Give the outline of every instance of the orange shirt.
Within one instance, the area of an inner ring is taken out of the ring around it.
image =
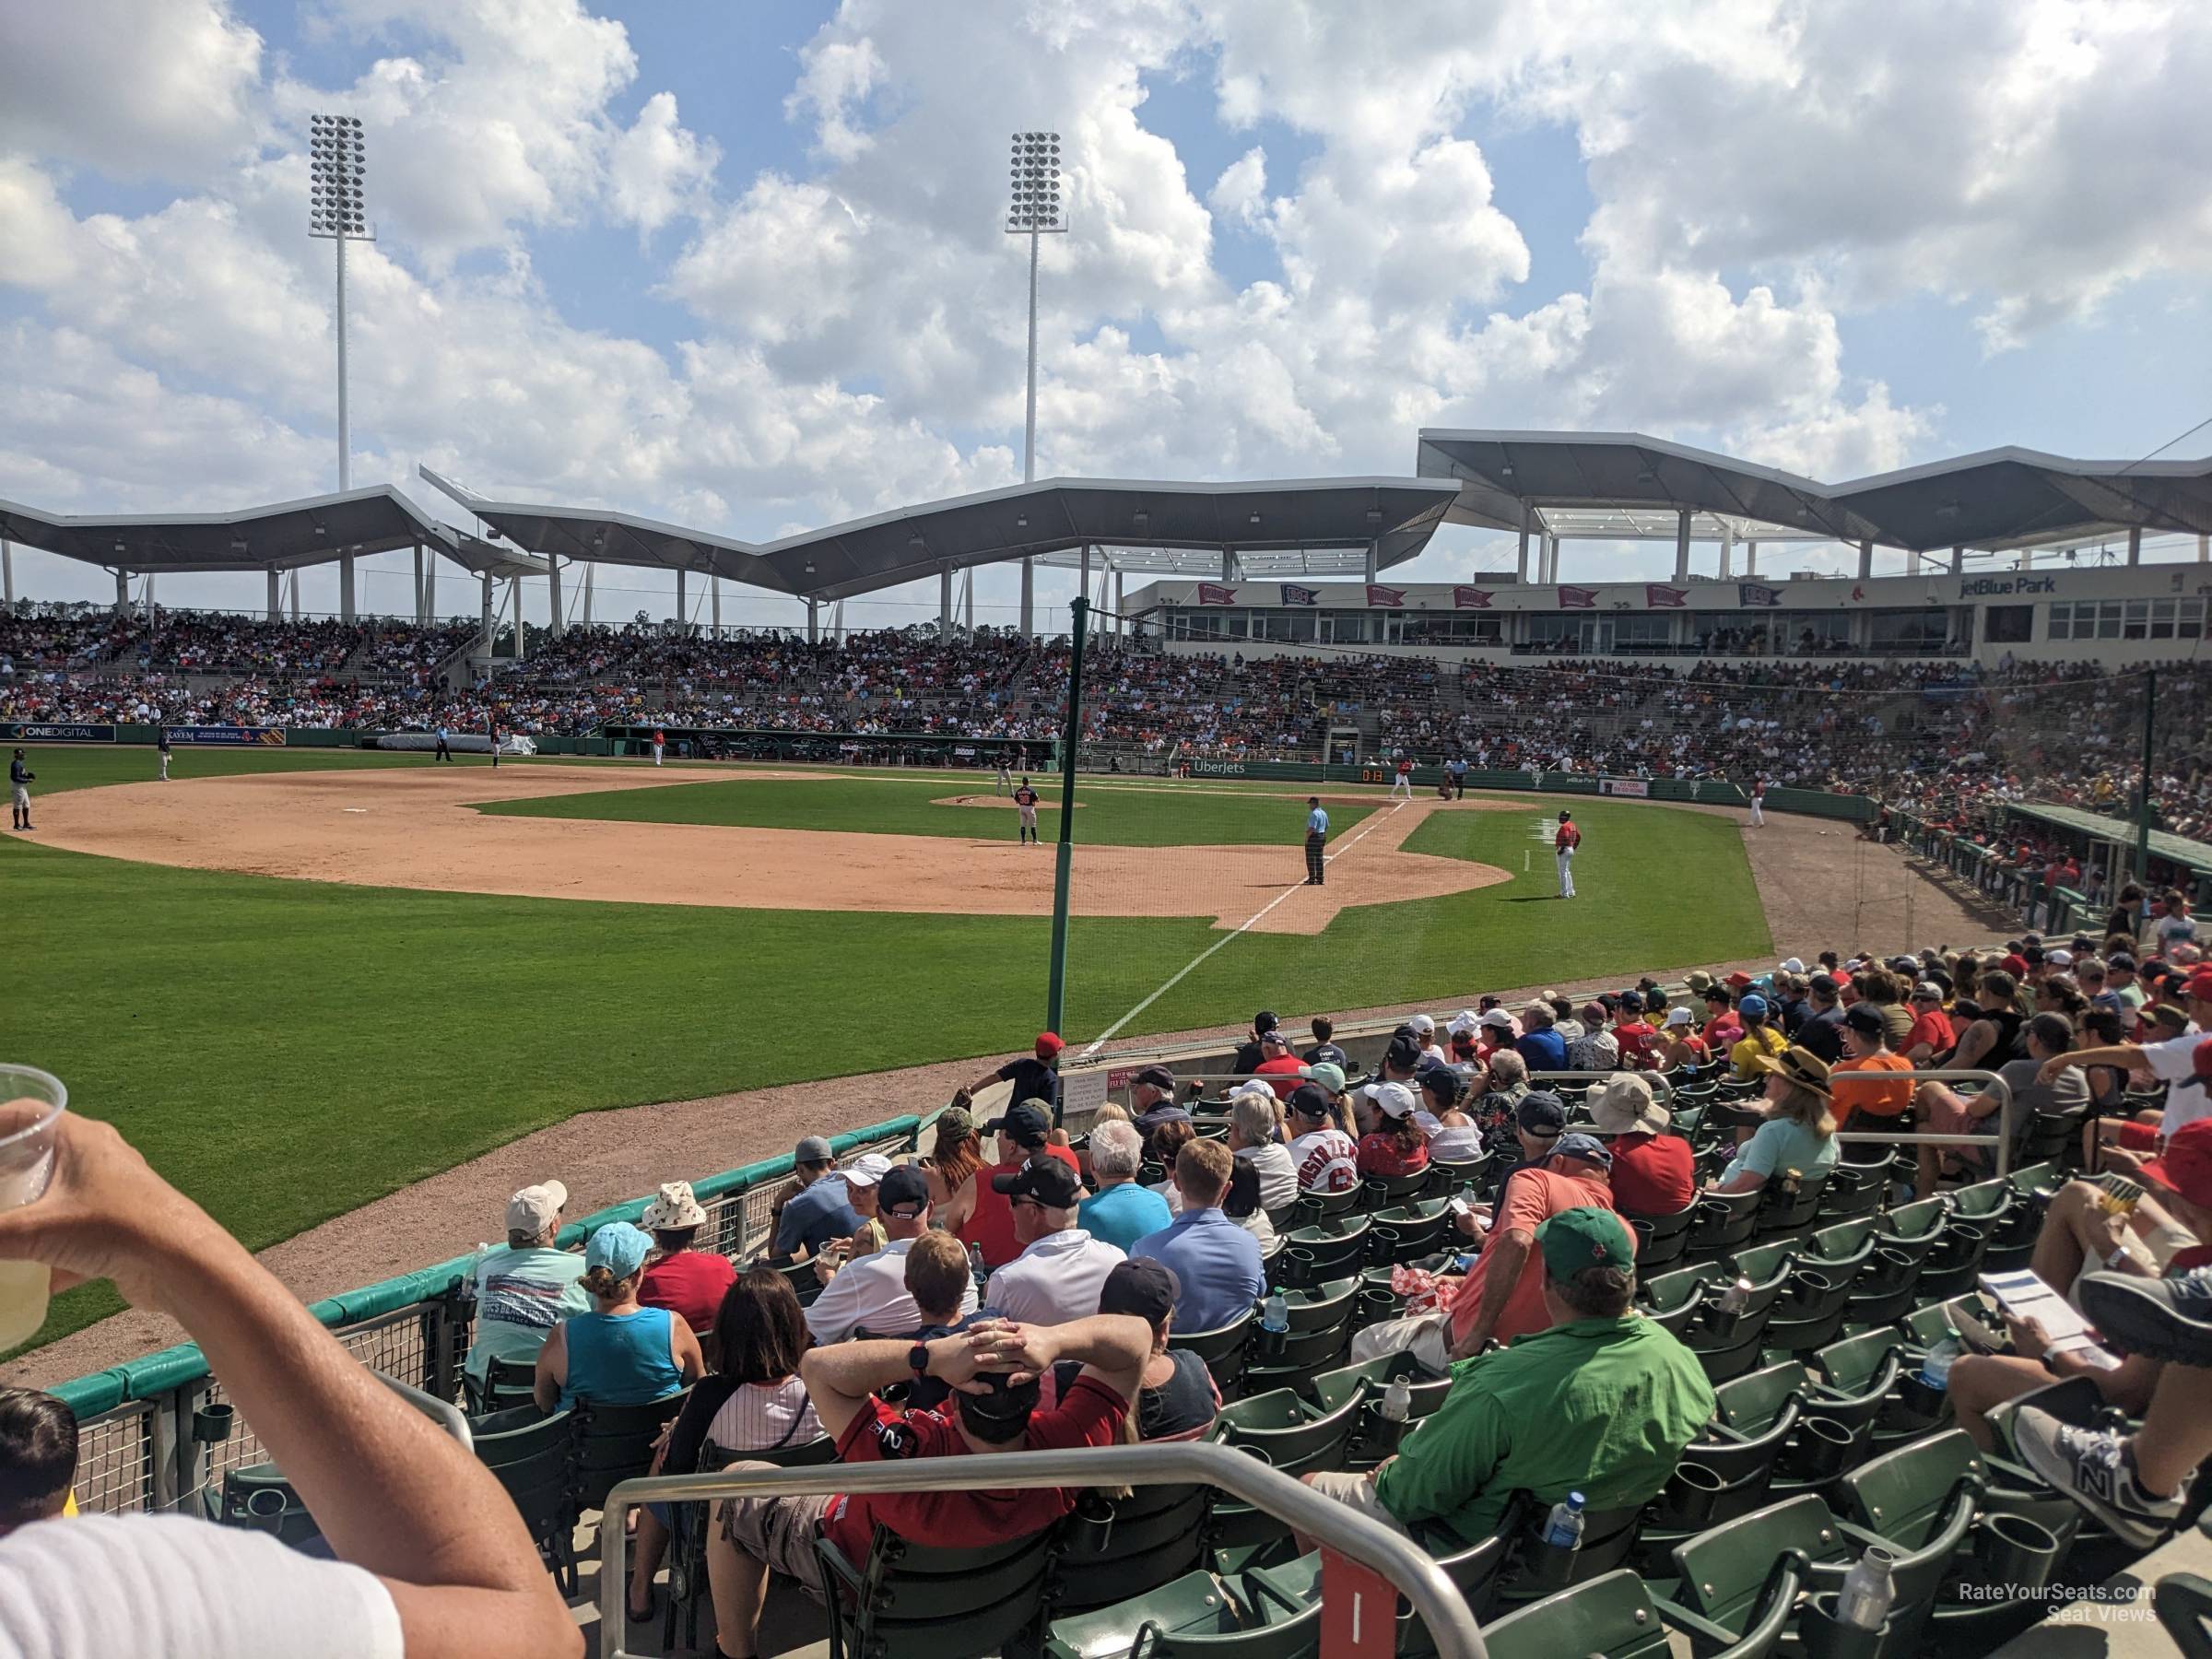
[[[1490,1230],[1493,1240],[1512,1230],[1533,1230],[1549,1217],[1581,1206],[1613,1207],[1613,1196],[1606,1178],[1596,1175],[1565,1175],[1535,1166],[1516,1169],[1509,1176]],[[1514,1288],[1491,1335],[1504,1344],[1522,1335],[1548,1328],[1552,1323],[1545,1307],[1542,1290],[1545,1270],[1540,1250],[1532,1247]],[[1450,1308],[1453,1339],[1459,1340],[1473,1326],[1484,1295],[1485,1277],[1491,1254],[1486,1248],[1465,1278]]]
[[[1909,1072],[1913,1069],[1912,1062],[1894,1052],[1885,1051],[1865,1058],[1840,1060],[1831,1069],[1831,1101],[1839,1121],[1854,1109],[1873,1116],[1894,1117],[1905,1112],[1911,1104],[1913,1085],[1909,1081],[1880,1082],[1849,1080],[1845,1074]]]

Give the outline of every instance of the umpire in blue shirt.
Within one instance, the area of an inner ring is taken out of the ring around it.
[[[1309,816],[1306,828],[1305,849],[1307,870],[1306,885],[1324,886],[1325,868],[1324,853],[1327,839],[1328,818],[1317,796],[1309,798]]]

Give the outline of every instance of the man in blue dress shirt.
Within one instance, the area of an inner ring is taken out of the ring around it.
[[[1252,1233],[1227,1216],[1220,1206],[1230,1182],[1235,1159],[1225,1143],[1216,1140],[1186,1142],[1178,1154],[1173,1175],[1182,1211],[1169,1227],[1137,1240],[1129,1252],[1130,1257],[1158,1260],[1174,1271],[1181,1289],[1174,1312],[1174,1328],[1185,1332],[1216,1329],[1250,1312],[1267,1289],[1258,1244]]]
[[[1328,818],[1317,796],[1309,798],[1309,813],[1305,841],[1307,873],[1306,885],[1324,886],[1325,870],[1324,853],[1327,839]]]

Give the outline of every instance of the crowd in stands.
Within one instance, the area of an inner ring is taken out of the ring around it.
[[[1171,767],[1194,760],[1313,759],[1328,749],[1332,729],[1366,727],[1381,753],[1510,771],[1766,782],[1868,793],[1891,806],[1956,823],[1979,822],[1994,804],[2036,798],[2120,815],[2130,811],[2142,749],[2143,679],[2087,664],[1859,663],[1700,660],[1681,667],[1579,660],[1446,665],[1417,656],[1173,654],[1111,637],[1094,643],[1087,662],[1082,726],[1091,749]],[[1060,730],[1068,647],[986,628],[941,645],[931,627],[857,632],[812,643],[786,629],[684,637],[642,622],[540,636],[530,658],[460,691],[429,684],[429,671],[471,637],[467,624],[362,626],[161,612],[154,627],[100,615],[0,617],[0,719],[53,721],[481,729],[495,712],[505,729],[531,735],[587,734],[610,724],[1015,739],[1044,748]],[[2163,826],[2187,837],[2212,834],[2212,672],[2183,662],[2159,676],[2152,794]]]
[[[1375,1183],[1496,1167],[1453,1205],[1449,1249],[1410,1274],[1401,1312],[1350,1335],[1353,1364],[1398,1355],[1450,1389],[1374,1469],[1304,1475],[1312,1489],[1433,1547],[1487,1539],[1518,1490],[1546,1507],[1575,1491],[1596,1512],[1651,1500],[1715,1414],[1714,1389],[1693,1349],[1636,1306],[1638,1230],[1710,1196],[1801,1189],[1855,1163],[1891,1182],[1896,1132],[2009,1133],[2054,1115],[2080,1127],[2079,1164],[2103,1175],[2063,1183],[2042,1215],[2031,1270],[2090,1320],[2088,1347],[1954,1311],[1965,1350],[1948,1372],[1958,1423],[1989,1449],[1994,1410],[2050,1382],[2080,1376],[2143,1426],[2131,1436],[2018,1406],[2009,1438],[2040,1477],[2131,1545],[2146,1547],[2183,1521],[2183,1489],[2212,1447],[2202,1407],[2212,1356],[2212,971],[2183,900],[2104,935],[2023,936],[1991,949],[1787,959],[1771,970],[1475,1005],[1447,1018],[1409,1013],[1360,1077],[1324,1017],[1304,1036],[1263,1010],[1228,1061],[1225,1094],[1149,1063],[1085,1124],[1064,1123],[1055,1034],[957,1092],[916,1157],[837,1156],[819,1135],[799,1141],[759,1258],[741,1269],[688,1182],[664,1183],[637,1221],[599,1225],[579,1251],[559,1248],[569,1194],[550,1178],[506,1200],[504,1247],[479,1255],[467,1376],[480,1393],[497,1363],[528,1369],[538,1410],[680,1400],[657,1453],[664,1473],[821,1443],[848,1464],[1195,1439],[1213,1430],[1223,1398],[1203,1357],[1173,1337],[1268,1318],[1279,1229],[1303,1205]],[[374,1383],[226,1233],[158,1180],[106,1124],[68,1120],[42,1220],[0,1213],[0,1248],[102,1274],[184,1323],[313,1512],[337,1563],[193,1522],[65,1519],[76,1426],[41,1394],[0,1391],[0,1636],[31,1614],[27,1583],[100,1585],[127,1559],[153,1587],[132,1618],[195,1621],[234,1643],[250,1621],[340,1621],[347,1641],[318,1651],[396,1655],[407,1633],[463,1615],[481,1652],[575,1652],[575,1633],[505,1499],[472,1458]],[[821,1601],[831,1594],[817,1537],[861,1562],[879,1524],[912,1544],[973,1546],[1030,1535],[1072,1512],[1078,1488],[724,1500],[704,1544],[721,1653],[750,1654],[771,1571]],[[1899,1204],[1988,1173],[1988,1141],[1923,1147]],[[672,1517],[659,1505],[640,1516],[627,1591],[633,1618],[651,1615]],[[1720,1084],[1733,1154],[1700,1161],[1674,1117],[1690,1088]],[[1975,1092],[1903,1074],[1948,1066],[1994,1071],[2010,1093]],[[412,1524],[430,1512],[468,1516],[465,1529]],[[1003,1083],[1006,1101],[984,1117],[976,1096]]]

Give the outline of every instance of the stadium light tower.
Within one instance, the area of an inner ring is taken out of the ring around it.
[[[1025,437],[1025,483],[1034,481],[1036,415],[1038,279],[1041,235],[1067,232],[1060,194],[1059,134],[1030,130],[1011,135],[1010,195],[1006,229],[1007,233],[1030,238],[1029,321]],[[1033,560],[1026,557],[1021,562],[1020,629],[1026,638],[1033,633]]]
[[[339,490],[349,489],[349,424],[347,396],[346,246],[349,240],[374,241],[366,221],[362,182],[366,171],[362,127],[359,117],[316,113],[311,117],[311,194],[309,229],[310,238],[330,240],[335,243],[335,315]],[[353,620],[353,562],[349,555],[341,560],[342,611],[347,621]],[[297,576],[294,572],[294,613],[298,612]]]

